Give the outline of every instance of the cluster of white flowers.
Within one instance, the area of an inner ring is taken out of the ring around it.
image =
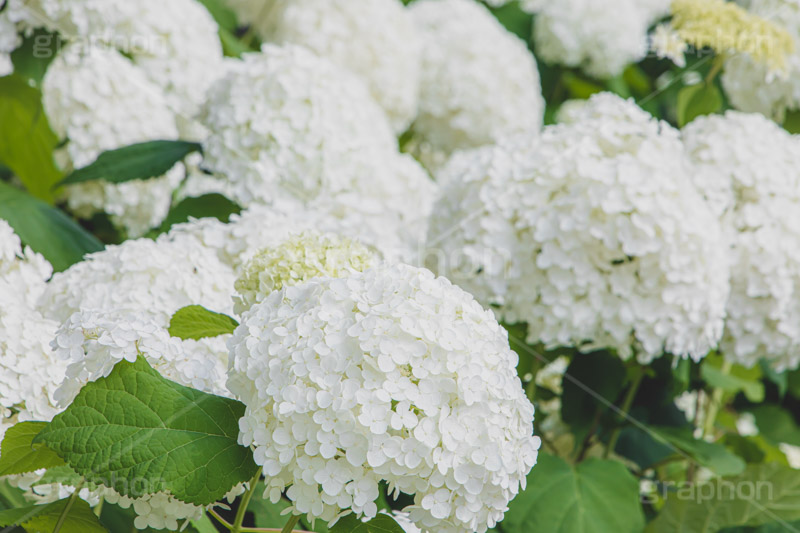
[[[121,361],[135,362],[139,356],[144,357],[152,367],[165,377],[180,384],[208,392],[219,393],[219,362],[213,358],[196,357],[184,350],[181,340],[171,336],[156,318],[144,311],[120,311],[104,310],[77,311],[59,327],[52,344],[56,357],[68,364],[65,377],[56,392],[55,398],[62,407],[69,406],[82,387],[88,383],[109,375],[115,365]]]
[[[278,245],[292,234],[305,231],[314,231],[338,234],[357,241],[377,251],[387,260],[400,260],[413,264],[419,252],[420,239],[407,235],[407,230],[398,219],[390,214],[380,217],[371,217],[368,221],[359,213],[330,204],[326,206],[317,205],[310,209],[293,202],[281,202],[270,206],[255,205],[245,210],[239,215],[233,215],[227,224],[211,218],[199,219],[173,226],[169,232],[170,238],[178,238],[182,235],[191,235],[201,241],[205,247],[214,250],[220,260],[238,273],[248,261],[260,250]]]
[[[79,168],[92,163],[101,152],[135,143],[156,139],[177,139],[179,134],[174,115],[170,110],[159,87],[151,83],[143,72],[117,51],[99,46],[84,48],[77,44],[64,47],[48,68],[42,84],[43,102],[50,124],[56,134],[68,142],[60,154],[62,167]],[[116,184],[100,181],[67,186],[65,192],[68,208],[80,216],[88,217],[98,212],[107,212],[114,223],[136,238],[161,222],[169,210],[171,193],[184,177],[183,165],[178,164],[163,177]]]
[[[716,345],[722,333],[728,292],[728,256],[720,224],[694,188],[690,177],[692,172],[677,131],[653,118],[630,101],[606,93],[594,96],[589,103],[570,112],[571,122],[546,128],[540,137],[525,136],[499,145],[456,155],[441,174],[442,190],[432,218],[429,236],[431,266],[471,291],[483,304],[497,307],[498,314],[509,322],[527,322],[530,341],[552,346],[565,345],[587,350],[599,347],[614,348],[625,358],[634,353],[645,362],[665,351],[698,359]]]
[[[106,490],[104,496],[105,501],[118,505],[125,510],[132,506],[137,516],[134,520],[134,526],[138,529],[143,530],[149,528],[158,530],[167,529],[171,531],[177,531],[181,529],[179,521],[186,520],[197,520],[203,517],[203,507],[185,503],[164,492],[148,494],[135,498],[120,495],[111,490]]]
[[[729,112],[722,116],[700,117],[688,125],[683,133],[687,153],[697,166],[696,183],[722,220],[732,246],[731,295],[728,305],[725,334],[721,344],[723,354],[734,361],[751,367],[764,357],[778,368],[793,368],[800,365],[800,170],[800,140],[761,115]]]
[[[294,285],[305,282],[315,277],[343,277],[350,273],[363,271],[378,262],[377,255],[356,241],[330,234],[321,234],[311,232],[293,236],[278,245],[261,250],[246,264],[235,284],[234,309],[235,313],[242,314],[271,293],[285,286]]]
[[[254,23],[264,39],[278,44],[291,43],[302,45],[359,76],[367,85],[374,99],[386,111],[395,132],[400,133],[407,128],[417,113],[420,75],[420,44],[410,16],[399,0],[364,0],[357,2],[350,0],[280,0],[271,2],[267,9],[262,1],[243,0],[229,0],[230,5],[244,15],[243,20]]]
[[[54,399],[55,388],[64,373],[64,365],[58,363],[50,351],[49,342],[58,326],[56,322],[45,318],[35,309],[34,304],[41,294],[52,271],[50,264],[40,255],[33,252],[27,247],[23,248],[19,238],[5,220],[0,220],[0,421],[0,426],[7,427],[12,419],[16,421],[33,420],[49,420],[57,412]]]
[[[40,310],[50,318],[65,322],[77,311],[97,312],[99,320],[107,313],[122,311],[143,313],[156,327],[165,332],[173,313],[184,306],[198,304],[219,312],[231,313],[234,276],[232,269],[221,263],[214,253],[188,234],[173,238],[161,237],[156,242],[147,239],[131,240],[88,256],[84,261],[53,277],[39,303]],[[197,340],[177,340],[180,346],[179,371],[183,376],[180,381],[216,394],[229,395],[224,385],[227,362],[227,352],[223,336]],[[92,314],[72,317],[76,328],[86,321],[94,325]],[[84,329],[89,330],[100,326],[86,325]],[[120,320],[120,328],[124,327],[124,320]]]
[[[285,489],[294,513],[330,521],[345,510],[369,517],[376,515],[380,480],[387,481],[391,490],[414,495],[414,504],[405,509],[420,528],[440,532],[484,532],[498,522],[536,460],[540,440],[532,435],[533,407],[525,396],[516,373],[517,356],[508,346],[507,332],[468,293],[424,269],[398,264],[380,265],[344,278],[319,278],[275,292],[245,313],[229,344],[231,352],[228,387],[248,408],[240,423],[240,443],[251,447],[268,480],[265,495],[275,501]]]
[[[527,8],[536,14],[534,32],[537,54],[545,61],[584,69],[588,74],[600,78],[608,78],[620,74],[628,64],[637,62],[645,56],[648,50],[648,31],[651,24],[669,12],[670,0],[619,0],[609,1],[587,0],[573,0],[553,2],[548,0],[528,0]]]
[[[84,49],[106,46],[117,49],[129,56],[139,66],[149,79],[165,93],[174,111],[189,116],[203,100],[205,91],[214,78],[213,73],[222,61],[222,48],[219,38],[217,25],[206,8],[195,0],[171,0],[165,3],[158,0],[109,0],[102,2],[91,0],[8,0],[9,17],[29,28],[42,26],[59,33],[62,38]],[[158,114],[154,111],[147,114],[153,118]]]
[[[780,122],[784,120],[787,111],[800,109],[800,4],[795,0],[743,0],[740,2],[752,13],[770,21],[788,31],[794,40],[794,53],[786,58],[786,71],[780,76],[770,72],[770,66],[745,54],[735,54],[726,62],[722,78],[723,87],[733,106],[743,111],[761,113]]]
[[[544,106],[536,61],[523,42],[504,28],[485,7],[471,0],[417,0],[410,8],[422,40],[422,76],[419,114],[413,126],[414,132],[422,137],[433,153],[442,152],[448,154],[456,150],[492,143],[508,135],[541,129]]]
[[[18,36],[16,26],[5,11],[0,11],[0,76],[5,76],[13,72],[13,65],[11,60],[10,53],[14,50],[21,44],[21,40]]]
[[[206,165],[227,181],[230,196],[243,205],[279,203],[288,200],[310,203],[332,201],[369,215],[393,212],[407,225],[423,227],[431,205],[434,185],[423,169],[409,157],[398,153],[397,143],[384,113],[371,97],[362,82],[342,68],[296,45],[265,45],[261,53],[245,55],[242,61],[230,68],[227,75],[212,86],[201,119],[210,134],[204,144]]]

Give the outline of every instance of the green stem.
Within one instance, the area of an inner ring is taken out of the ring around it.
[[[98,517],[100,517],[102,513],[103,506],[105,499],[101,498],[98,504],[93,508],[94,514]]]
[[[724,54],[720,54],[715,57],[710,70],[704,81],[706,85],[710,85],[722,69],[725,62],[725,58]]]
[[[633,380],[627,392],[622,405],[620,409],[623,419],[627,417],[634,400],[645,374],[645,368],[638,364],[636,366],[636,372],[633,377]],[[621,432],[622,426],[618,425],[613,431],[606,449],[604,453],[604,458],[608,458],[615,448]]]
[[[715,421],[722,403],[724,392],[720,387],[715,387],[709,400],[705,418],[704,417],[701,439],[713,433]],[[726,359],[722,364],[721,371],[723,375],[729,375],[732,368],[733,363]]]
[[[259,468],[253,478],[251,479],[249,488],[242,498],[233,524],[230,529],[231,533],[242,533],[242,525],[248,505],[256,489],[261,476],[262,468]]]
[[[53,533],[58,533],[62,527],[74,503],[77,499],[80,491],[83,485],[83,481],[81,481],[75,488],[74,492],[73,492],[60,515],[56,524],[53,530]]]
[[[295,525],[299,522],[300,516],[298,515],[292,515],[281,531],[281,533],[292,533]]]

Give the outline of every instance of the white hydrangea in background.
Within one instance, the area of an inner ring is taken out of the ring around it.
[[[204,6],[195,0],[172,0],[165,2],[158,0],[108,0],[100,2],[93,0],[8,0],[9,17],[15,21],[21,21],[27,28],[42,27],[58,32],[62,38],[84,49],[105,46],[115,48],[129,56],[161,91],[174,112],[187,120],[195,113],[223,60],[222,48],[218,34],[218,26]],[[146,114],[153,117],[155,110]]]
[[[793,54],[787,57],[787,70],[781,75],[771,75],[767,64],[757,61],[745,54],[734,55],[727,61],[721,78],[723,86],[733,106],[742,111],[761,113],[779,122],[783,121],[787,112],[800,109],[800,4],[795,0],[743,0],[739,2],[751,12],[787,30],[794,40],[795,49]]]
[[[437,272],[460,284],[509,322],[528,323],[528,341],[552,346],[575,346],[582,350],[610,347],[626,358],[634,354],[644,363],[666,351],[699,360],[716,345],[722,333],[728,291],[728,258],[720,224],[691,183],[691,171],[677,131],[647,114],[631,102],[604,92],[570,113],[570,123],[547,127],[539,138],[527,135],[495,146],[455,155],[441,175],[442,189],[430,223],[428,262]]]
[[[484,532],[501,520],[510,500],[515,496],[536,459],[540,440],[532,435],[533,407],[525,396],[516,373],[517,355],[509,348],[507,333],[468,293],[424,269],[399,264],[382,265],[342,278],[318,278],[274,292],[245,313],[229,344],[231,352],[228,387],[248,408],[240,423],[240,444],[253,447],[256,462],[262,465],[268,481],[264,496],[276,501],[285,489],[294,513],[330,521],[345,509],[367,517],[376,516],[380,480],[387,481],[391,490],[414,495],[414,504],[404,509],[419,528],[440,532]]]
[[[399,0],[283,0],[274,1],[266,10],[263,2],[251,0],[228,0],[229,4],[240,14],[243,21],[255,24],[264,40],[278,44],[291,43],[302,45],[359,76],[367,85],[373,98],[386,111],[395,132],[403,132],[410,124],[417,112],[420,77],[420,43],[410,16]]]
[[[64,322],[79,311],[106,313],[121,311],[144,313],[165,333],[172,315],[181,307],[197,304],[218,312],[231,314],[234,277],[233,271],[219,261],[215,253],[189,234],[172,239],[163,236],[156,241],[146,239],[130,240],[89,256],[83,261],[54,276],[39,302],[39,309],[49,318]],[[227,365],[227,353],[224,336],[197,340],[188,339],[180,341],[183,372],[188,383],[218,395],[229,395],[224,384]]]
[[[333,233],[353,239],[378,252],[385,260],[411,262],[420,255],[418,247],[420,241],[411,238],[400,220],[388,212],[382,217],[371,217],[367,220],[361,214],[339,206],[315,206],[311,209],[291,201],[268,206],[253,206],[245,210],[239,215],[232,215],[227,225],[216,219],[206,218],[183,223],[172,227],[169,233],[172,239],[187,234],[200,240],[204,246],[215,251],[219,259],[239,274],[246,262],[262,249],[278,245],[294,233],[306,231]]]
[[[727,307],[726,330],[721,344],[722,354],[736,362],[750,367],[763,357],[780,370],[800,366],[800,140],[761,115],[730,111],[724,115],[700,117],[685,127],[683,134],[687,152],[697,166],[696,183],[720,217],[732,243],[731,297]]]
[[[21,39],[18,34],[16,26],[5,11],[0,11],[0,76],[5,76],[13,73],[13,65],[10,56],[11,52],[15,50],[21,43]]]
[[[170,110],[159,87],[151,83],[140,69],[117,51],[99,46],[83,48],[77,44],[63,48],[47,70],[42,84],[43,104],[53,131],[68,142],[59,154],[61,165],[66,168],[80,168],[91,163],[104,151],[150,140],[177,139],[179,135],[174,115]],[[88,217],[103,211],[109,214],[112,221],[135,238],[162,222],[169,210],[172,191],[184,177],[183,165],[178,164],[164,176],[147,180],[138,180],[115,184],[100,181],[67,186],[65,192],[68,208],[80,217]]]
[[[271,293],[285,286],[299,284],[316,277],[344,277],[349,273],[360,272],[378,262],[378,256],[360,243],[336,235],[309,232],[291,236],[285,241],[273,247],[266,248],[257,253],[245,266],[242,273],[235,282],[234,311],[238,314],[242,314]]]
[[[432,160],[434,167],[438,151],[448,154],[456,150],[490,144],[508,135],[540,129],[543,121],[544,103],[536,61],[523,42],[504,28],[485,7],[471,0],[417,0],[410,8],[423,42],[420,111],[413,128],[423,144],[420,150],[432,152],[426,159]]]
[[[226,182],[230,196],[242,205],[274,204],[292,200],[310,205],[319,202],[335,202],[370,216],[382,216],[388,211],[394,212],[402,222],[423,234],[435,186],[422,168],[408,156],[399,154],[396,141],[385,115],[359,80],[342,68],[296,45],[265,45],[261,53],[248,54],[211,88],[201,121],[211,133],[204,143],[205,165]]]
[[[528,0],[526,8],[536,14],[534,32],[537,53],[544,61],[584,69],[589,75],[599,78],[608,78],[621,74],[627,65],[642,60],[648,51],[648,30],[653,23],[669,13],[670,0],[619,0],[609,1],[587,0],[563,0],[556,2],[545,0]]]

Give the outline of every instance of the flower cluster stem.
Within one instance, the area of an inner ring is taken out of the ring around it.
[[[257,488],[261,476],[262,468],[259,468],[253,478],[251,479],[249,488],[242,498],[233,524],[230,529],[231,533],[242,533],[242,525],[247,508],[251,499]]]
[[[623,419],[627,417],[645,374],[645,369],[641,365],[637,364],[631,385],[629,387],[620,409],[620,415]],[[615,448],[621,432],[622,426],[618,425],[613,431],[604,454],[604,458],[608,458]]]

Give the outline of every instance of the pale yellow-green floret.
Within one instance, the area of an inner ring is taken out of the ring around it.
[[[235,288],[238,294],[234,299],[234,309],[237,314],[241,314],[273,292],[279,290],[283,287],[296,285],[317,277],[343,277],[354,272],[361,272],[376,264],[379,259],[378,255],[365,246],[353,240],[332,234],[322,234],[311,232],[306,232],[291,237],[279,245],[261,250],[245,266],[242,273],[235,283]]]
[[[790,34],[772,22],[748,12],[734,3],[723,0],[673,0],[671,26],[685,42],[699,50],[708,47],[721,54],[734,53],[747,53],[755,60],[765,64],[773,71],[779,72],[785,70],[787,57],[794,51],[794,44]]]

